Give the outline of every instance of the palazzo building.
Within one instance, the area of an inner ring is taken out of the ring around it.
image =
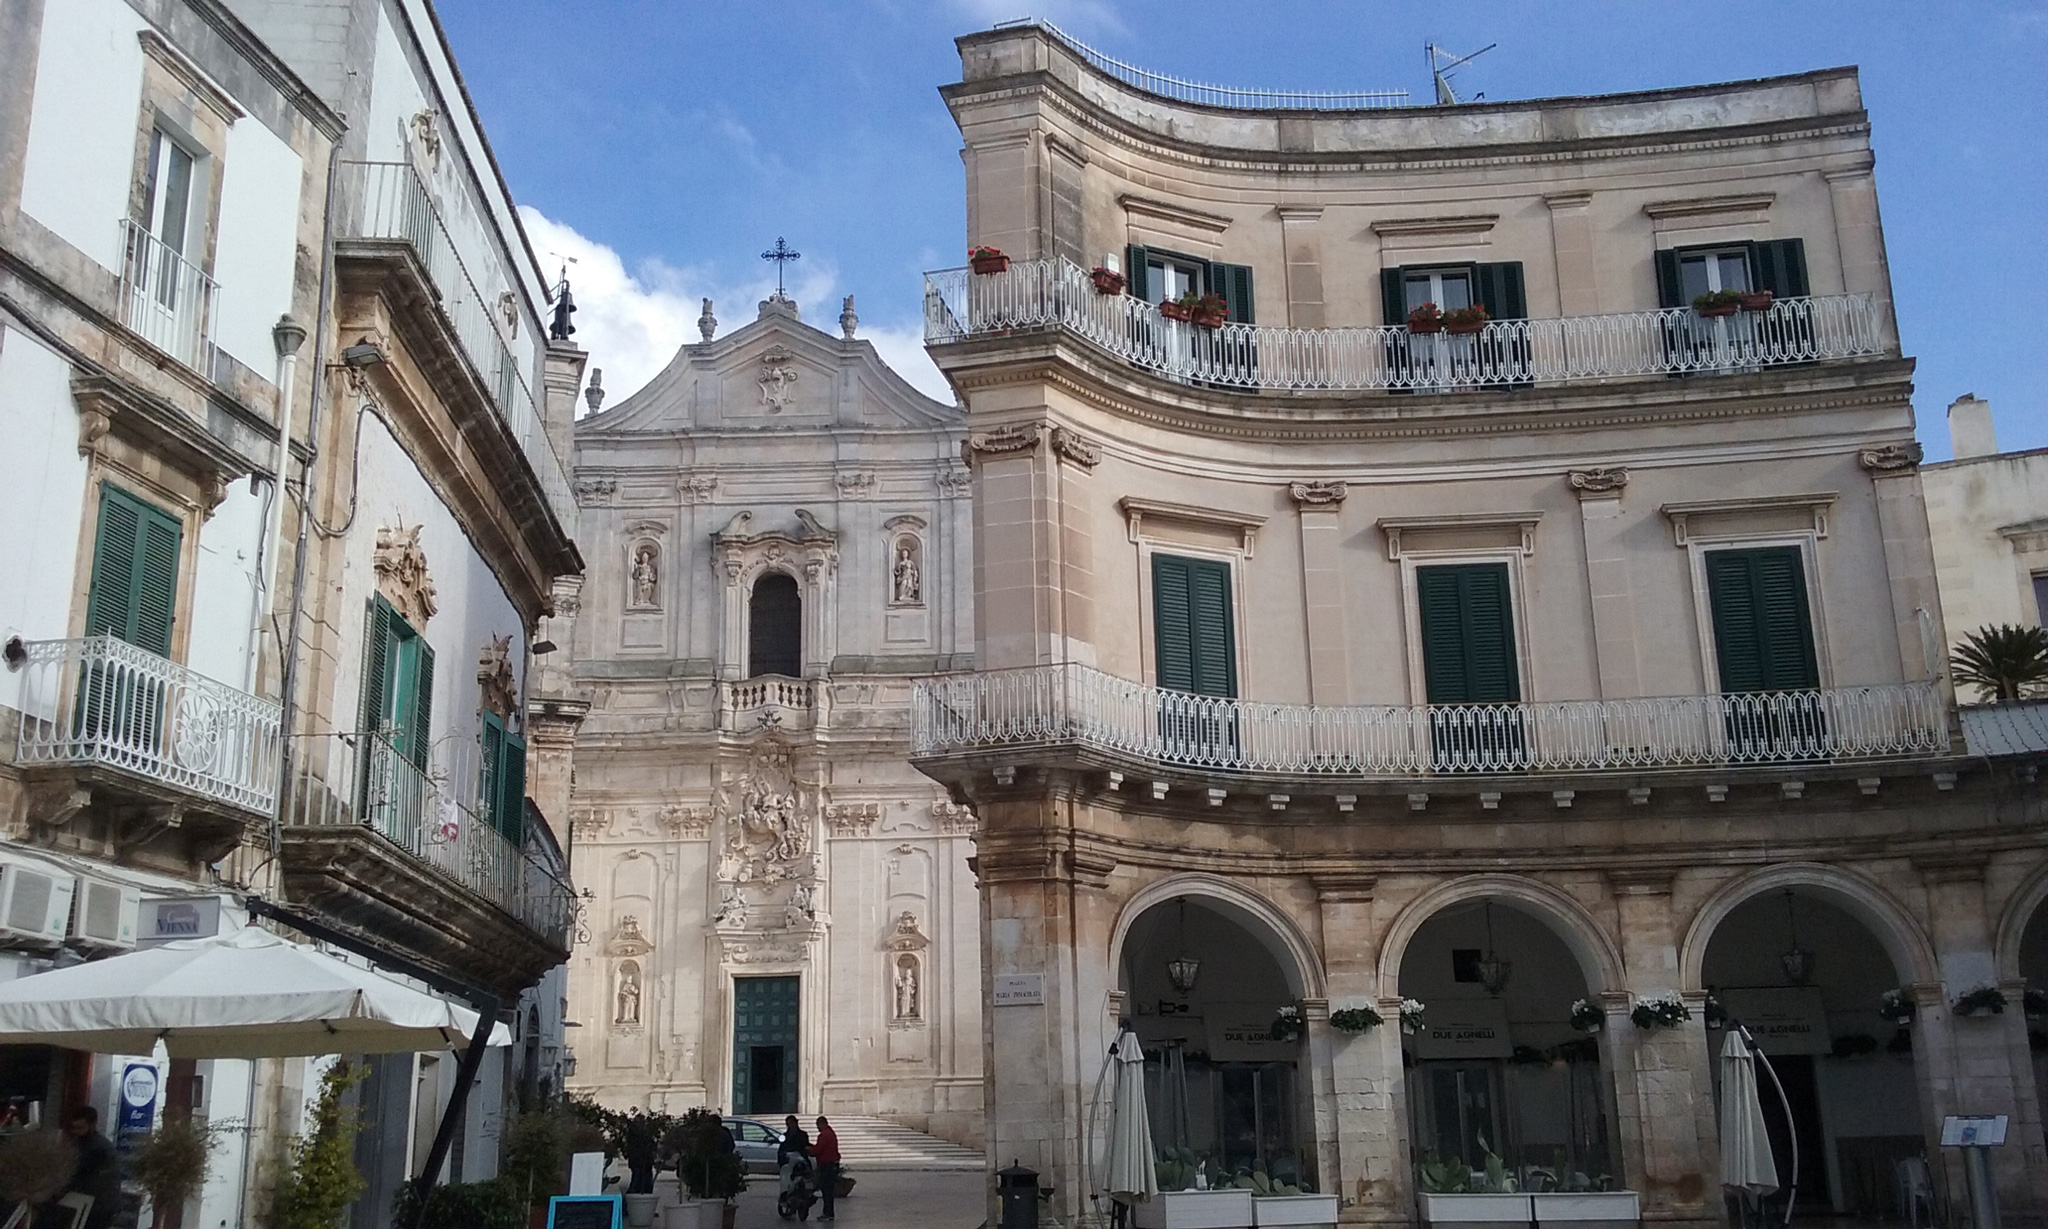
[[[576,876],[590,889],[589,933],[571,970],[572,1013],[582,1026],[575,1084],[609,1103],[681,1110],[707,1104],[746,1114],[876,1114],[962,1142],[981,1142],[982,1053],[977,899],[968,863],[973,816],[908,765],[912,679],[972,664],[971,558],[960,410],[919,395],[881,362],[846,300],[834,335],[810,326],[778,291],[749,323],[722,337],[707,300],[698,344],[686,345],[647,387],[576,424],[575,476],[589,570],[574,601],[573,633],[553,635],[573,656],[573,685],[590,711],[577,741],[572,821]]]
[[[1145,1045],[1155,1142],[1222,1173],[1256,1171],[1341,1196],[1346,1223],[1414,1222],[1421,1162],[1455,1160],[1636,1191],[1650,1222],[1721,1223],[1715,1060],[1730,1016],[1749,1024],[1792,1093],[1800,1207],[1883,1212],[1898,1161],[1923,1155],[1951,1206],[1964,1204],[1959,1153],[1938,1146],[1945,1114],[2009,1115],[1993,1169],[2008,1216],[2040,1216],[2048,1169],[2025,1013],[1989,1011],[1987,991],[2017,1004],[2048,943],[2046,835],[2033,755],[1971,757],[1953,699],[1905,357],[1895,328],[1866,115],[1854,69],[1600,97],[1396,108],[1370,97],[1238,93],[1134,72],[1036,24],[960,38],[962,80],[942,90],[964,138],[968,239],[1001,255],[926,278],[927,345],[965,402],[974,545],[972,667],[918,683],[913,702],[915,763],[978,816],[989,1164],[1034,1167],[1063,1219],[1087,1215],[1103,1117],[1092,1099],[1108,1042],[1127,1020]]]

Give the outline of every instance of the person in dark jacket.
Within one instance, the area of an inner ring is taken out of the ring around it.
[[[98,1112],[88,1105],[75,1110],[64,1119],[63,1129],[77,1144],[79,1151],[78,1167],[67,1190],[92,1197],[93,1204],[84,1223],[84,1229],[108,1229],[120,1209],[120,1181],[118,1156],[112,1142],[98,1130]]]
[[[818,1165],[819,1183],[823,1200],[821,1220],[835,1220],[834,1208],[835,1188],[841,1168],[841,1155],[836,1133],[822,1114],[816,1120],[817,1133],[813,1147],[813,1156]]]
[[[636,1106],[629,1114],[624,1131],[623,1153],[631,1174],[626,1194],[653,1194],[657,1149],[657,1144],[651,1122]]]
[[[780,1178],[779,1193],[786,1193],[790,1190],[793,1176],[791,1162],[793,1157],[812,1158],[811,1141],[794,1114],[786,1117],[785,1131],[777,1149],[777,1159]]]

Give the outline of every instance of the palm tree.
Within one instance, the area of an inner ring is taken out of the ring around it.
[[[1966,635],[1953,653],[1952,672],[1955,682],[1976,687],[1991,701],[2019,700],[2023,693],[2048,683],[2048,629],[2009,625],[1989,625]]]

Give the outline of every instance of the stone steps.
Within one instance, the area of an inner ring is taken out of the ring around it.
[[[907,1170],[980,1171],[986,1166],[982,1153],[876,1117],[830,1116],[839,1142],[844,1165],[857,1177],[862,1170]]]

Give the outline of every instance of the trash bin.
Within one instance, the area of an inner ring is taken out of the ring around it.
[[[1039,1222],[1039,1189],[1037,1173],[1013,1160],[1013,1164],[997,1173],[1001,1213],[1000,1229],[1037,1229]]]

